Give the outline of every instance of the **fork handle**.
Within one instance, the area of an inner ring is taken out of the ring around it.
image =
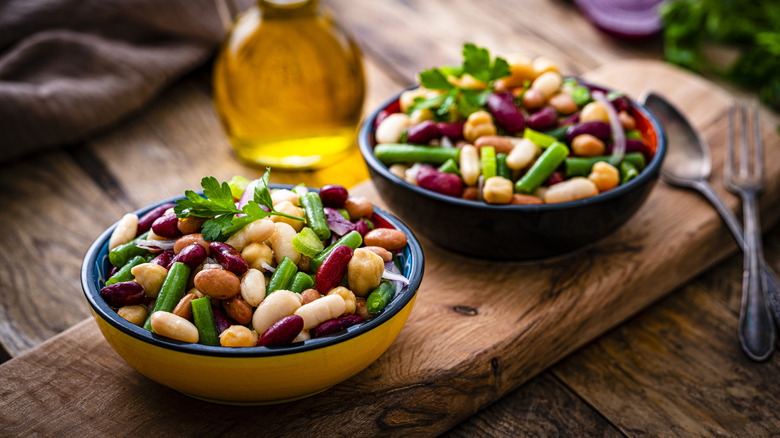
[[[745,229],[744,235],[745,241],[745,253],[743,279],[743,294],[742,298],[739,325],[739,336],[742,347],[746,354],[753,360],[760,361],[767,359],[773,353],[775,341],[775,330],[764,292],[766,286],[760,273],[762,256],[762,251],[759,218],[756,211],[756,197],[754,192],[748,191],[742,194]]]

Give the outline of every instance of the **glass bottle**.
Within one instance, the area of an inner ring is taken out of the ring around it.
[[[257,4],[239,17],[219,53],[214,69],[214,105],[239,159],[252,166],[294,169],[318,168],[333,163],[354,147],[357,127],[361,116],[365,87],[360,53],[356,45],[332,19],[320,11],[316,0],[258,0]]]

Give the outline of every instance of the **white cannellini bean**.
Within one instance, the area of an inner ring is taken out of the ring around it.
[[[313,328],[325,321],[339,317],[346,311],[346,302],[343,297],[337,294],[328,295],[302,306],[293,313],[304,318],[304,331]]]
[[[248,245],[253,242],[262,242],[272,236],[275,231],[275,224],[268,218],[264,218],[252,222],[248,224],[240,230],[233,234],[225,243],[232,246],[239,252],[243,250]]]
[[[272,192],[271,195],[273,205],[275,206],[281,202],[288,201],[297,207],[301,204],[299,204],[299,195],[291,190],[285,189],[277,189]]]
[[[285,290],[280,290],[271,294],[262,301],[253,314],[252,325],[255,330],[260,336],[272,325],[277,321],[292,314],[301,307],[302,299],[300,294]]]
[[[558,73],[554,71],[548,71],[538,76],[532,83],[531,88],[540,91],[546,99],[547,99],[556,93],[560,88],[562,84],[562,76]]]
[[[514,146],[507,156],[506,160],[507,166],[514,170],[522,169],[528,166],[541,152],[541,148],[531,141],[531,140],[523,138],[516,141]]]
[[[478,152],[476,147],[472,145],[466,145],[461,148],[459,163],[462,177],[467,186],[475,186],[480,174],[480,164]]]
[[[138,216],[134,214],[130,213],[124,215],[119,221],[110,238],[109,243],[109,250],[110,250],[118,246],[129,242],[135,238],[137,232],[138,220]]]
[[[266,285],[264,276],[262,272],[251,267],[244,275],[241,280],[240,286],[241,288],[240,293],[243,299],[252,307],[257,307],[265,297],[266,293]]]
[[[581,177],[577,177],[549,186],[544,196],[545,203],[558,203],[590,197],[598,194],[598,190],[595,184],[589,179]]]
[[[403,113],[394,113],[385,118],[379,125],[376,130],[375,136],[377,144],[388,143],[398,143],[402,135],[403,131],[409,127],[411,123],[409,116]]]
[[[280,212],[285,214],[302,218],[304,217],[304,210],[301,208],[296,206],[289,201],[283,201],[275,205],[275,209]],[[283,222],[291,225],[296,232],[298,232],[304,227],[305,223],[304,221],[296,220],[277,215],[271,216],[271,220],[276,223]]]
[[[199,339],[199,333],[195,325],[186,319],[169,312],[161,311],[156,311],[151,316],[151,326],[156,334],[185,342],[197,343]]]
[[[274,232],[270,239],[271,247],[272,247],[277,264],[281,262],[286,255],[295,265],[300,261],[301,253],[293,247],[292,241],[297,233],[289,224],[281,222],[275,224],[276,227]]]

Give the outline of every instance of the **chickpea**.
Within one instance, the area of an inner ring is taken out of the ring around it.
[[[530,88],[540,91],[545,98],[547,99],[559,91],[563,81],[560,74],[554,71],[547,71],[536,78]]]
[[[571,96],[563,93],[559,93],[549,98],[549,104],[555,108],[559,113],[566,115],[571,114],[577,111],[578,107],[577,105]]]
[[[625,130],[632,130],[636,128],[636,122],[633,116],[631,116],[628,112],[624,111],[620,111],[618,115],[620,121],[622,125]]]
[[[472,142],[483,135],[495,135],[497,131],[492,115],[486,111],[483,110],[472,113],[467,119],[464,125],[463,131],[464,137],[467,141]]]
[[[589,157],[603,155],[605,151],[605,146],[603,141],[590,134],[580,134],[573,139],[571,146],[572,150],[576,155]]]
[[[259,243],[255,242],[248,245],[241,251],[241,255],[247,263],[249,267],[263,272],[266,270],[262,266],[262,262],[272,267],[274,262],[273,252],[269,246],[263,243]]]
[[[289,201],[283,201],[275,205],[275,209],[280,212],[285,214],[302,218],[304,217],[304,210],[301,208],[294,205]],[[305,224],[305,222],[288,218],[281,216],[275,215],[270,217],[273,222],[283,222],[288,224],[297,232],[301,231]]]
[[[483,189],[483,197],[486,202],[492,204],[507,204],[511,202],[513,193],[513,184],[511,180],[499,176],[495,176],[487,179],[484,184]]]
[[[388,143],[398,143],[402,135],[403,131],[407,129],[411,124],[410,118],[404,113],[394,113],[385,118],[379,125],[376,130],[375,136],[377,144]]]
[[[348,288],[340,286],[335,288],[328,292],[326,296],[335,294],[339,295],[344,299],[346,306],[345,314],[351,314],[355,313],[356,307],[356,297],[354,293]]]
[[[545,102],[545,98],[541,91],[534,89],[528,89],[523,95],[522,102],[524,107],[529,110],[534,110],[542,107]]]
[[[246,327],[241,325],[232,325],[219,335],[220,345],[226,347],[252,347],[256,345],[258,340],[258,334]]]
[[[593,167],[588,179],[595,184],[599,192],[606,192],[618,186],[620,176],[618,169],[606,162],[597,162]]]
[[[522,87],[525,81],[532,81],[537,76],[534,71],[532,59],[522,55],[511,55],[506,58],[510,68],[511,74],[508,78],[504,78],[504,86],[509,88]]]
[[[354,251],[353,255],[348,264],[347,278],[349,286],[354,295],[363,297],[368,295],[372,290],[378,286],[381,281],[384,270],[384,260],[377,254],[365,248],[359,248]]]
[[[127,305],[118,309],[117,314],[129,322],[138,326],[142,326],[147,318],[147,310],[145,306],[141,305]]]
[[[583,107],[580,114],[580,123],[595,121],[609,122],[608,114],[607,111],[601,103],[597,102],[590,102]]]

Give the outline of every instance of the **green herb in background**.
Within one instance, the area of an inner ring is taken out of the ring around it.
[[[480,48],[471,43],[465,43],[463,47],[463,55],[464,61],[462,65],[428,69],[420,73],[420,82],[423,87],[432,90],[443,90],[447,93],[427,99],[419,98],[409,111],[410,113],[418,109],[437,108],[434,114],[435,120],[448,120],[450,113],[454,108],[462,117],[467,117],[472,113],[481,109],[485,104],[489,95],[493,90],[493,82],[500,78],[509,76],[511,72],[508,63],[503,58],[497,57],[491,62],[491,57],[488,49]],[[457,87],[448,81],[448,76],[462,77],[465,73],[486,84],[486,89],[479,90]]]
[[[756,90],[761,100],[776,110],[780,110],[780,2],[776,0],[675,0],[661,4],[660,13],[664,24],[665,56],[668,61],[698,72],[716,74],[747,88]],[[723,60],[708,56],[709,48],[713,47],[728,47],[734,50],[735,57],[723,64]]]
[[[202,234],[205,240],[210,241],[215,240],[224,241],[230,236],[251,222],[272,215],[276,215],[302,221],[303,218],[288,215],[274,210],[270,192],[268,185],[270,170],[268,168],[260,183],[255,185],[254,200],[250,201],[241,209],[237,208],[234,201],[234,195],[228,182],[219,183],[215,177],[204,177],[201,182],[203,189],[203,196],[191,190],[184,191],[186,199],[178,200],[174,209],[179,218],[190,216],[210,218],[203,223]],[[261,204],[272,211],[267,212],[261,208]],[[236,216],[242,213],[246,216]]]

